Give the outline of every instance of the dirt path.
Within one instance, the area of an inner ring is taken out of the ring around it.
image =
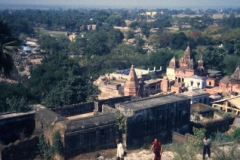
[[[111,159],[115,157],[116,157],[116,149],[109,149],[105,150],[101,150],[93,152],[81,154],[75,157],[70,159],[71,160],[95,160],[96,155],[99,153],[99,154],[107,159]],[[142,150],[140,149],[136,150],[134,150],[128,151],[128,155],[129,154],[137,152],[139,152]]]

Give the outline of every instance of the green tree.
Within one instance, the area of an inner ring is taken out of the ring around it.
[[[134,32],[132,30],[128,30],[126,33],[126,38],[129,39],[134,38]]]
[[[95,97],[99,92],[96,86],[94,86],[90,83],[89,83],[81,77],[73,76],[75,77],[70,77],[59,82],[46,96],[43,101],[43,104],[50,108],[52,108],[66,105],[79,103],[82,102],[86,102],[88,98],[92,97],[91,96]]]
[[[26,112],[30,110],[30,108],[27,104],[26,99],[23,97],[20,98],[16,97],[12,96],[14,97],[8,98],[6,100],[6,104],[9,105],[10,109],[9,107],[9,111],[16,112]]]
[[[224,74],[231,75],[234,71],[236,67],[239,63],[240,61],[240,57],[236,55],[226,55],[225,57],[224,55],[223,63],[222,61],[224,68],[223,66],[223,70]]]
[[[47,93],[48,93],[61,81],[70,77],[77,76],[81,75],[82,73],[81,72],[82,70],[79,65],[78,62],[72,59],[69,59],[67,55],[59,53],[60,54],[55,54],[46,58],[42,60],[42,64],[30,69],[31,78],[28,81],[28,87],[31,91],[38,99],[39,100],[45,97]]]
[[[186,35],[182,32],[178,33],[176,33],[171,35],[170,40],[170,42],[169,47],[173,49],[185,49],[187,46],[189,42],[189,41]]]
[[[169,62],[172,58],[174,55],[173,53],[167,50],[163,50],[165,51],[158,51],[150,53],[149,58],[149,62],[151,67],[157,67],[162,66],[162,69],[165,70],[166,70],[166,66],[167,67]]]
[[[20,83],[16,84],[10,84],[2,82],[0,84],[0,114],[1,112],[18,111],[27,111],[27,105],[30,103],[35,103],[35,97],[30,93],[29,89],[28,89]]]

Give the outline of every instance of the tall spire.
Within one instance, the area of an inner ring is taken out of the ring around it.
[[[175,68],[176,66],[176,60],[175,56],[170,60],[169,65],[170,68]]]
[[[194,60],[191,52],[190,46],[188,46],[184,52],[182,57],[181,58],[179,62],[180,67],[187,68],[189,68],[187,67],[191,65],[190,64],[188,64],[193,62],[194,63]],[[193,63],[193,67],[194,65]]]
[[[184,58],[187,58],[192,59],[192,55],[191,50],[189,45],[184,52],[184,56],[183,54]]]
[[[234,72],[231,76],[232,79],[240,80],[240,68],[239,64],[238,64]]]
[[[137,76],[133,65],[132,65],[130,70],[129,75],[124,87],[124,95],[127,96],[127,95],[138,96],[138,88],[139,84]]]

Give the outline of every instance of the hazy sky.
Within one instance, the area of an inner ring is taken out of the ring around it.
[[[197,7],[230,7],[228,6],[235,7],[239,7],[240,5],[240,0],[0,0],[0,4],[32,4],[36,5],[40,4],[45,5],[45,4],[52,5],[69,5],[82,6],[80,5],[89,6],[116,6],[114,7],[120,6],[118,7],[125,6],[140,6],[145,7],[143,6],[160,7],[192,7],[190,6]]]

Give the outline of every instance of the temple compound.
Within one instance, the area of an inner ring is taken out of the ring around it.
[[[221,73],[220,71],[212,70],[208,70],[206,66],[202,56],[200,58],[197,62],[195,62],[194,57],[189,46],[188,46],[184,52],[182,57],[181,57],[179,61],[174,57],[170,61],[166,71],[166,75],[169,81],[170,87],[169,87],[172,92],[179,93],[187,91],[189,87],[194,88],[203,89],[207,87],[207,86],[212,87],[214,87],[218,85],[221,78]]]
[[[169,63],[169,65],[167,68],[166,74],[169,79],[169,80],[173,80],[179,83],[181,82],[185,82],[185,78],[196,75],[199,76],[206,76],[208,72],[208,71],[205,65],[202,57],[199,59],[197,63],[195,61],[193,55],[189,46],[188,46],[184,52],[183,56],[180,58],[179,62],[177,61],[175,57],[173,57]]]

